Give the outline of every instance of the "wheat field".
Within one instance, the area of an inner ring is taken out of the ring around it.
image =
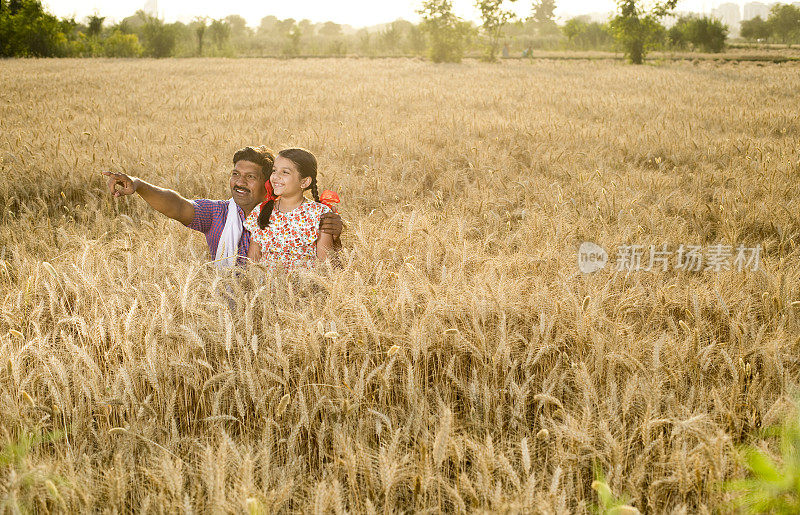
[[[615,62],[546,61],[437,65],[417,60],[22,60],[0,61],[0,365],[0,512],[72,512],[429,513],[433,512],[590,513],[598,501],[591,483],[599,469],[616,495],[629,495],[631,505],[646,513],[724,512],[731,496],[722,483],[746,474],[736,450],[745,443],[775,452],[776,443],[762,431],[791,412],[800,374],[800,122],[798,65],[679,63],[634,67]],[[299,278],[268,278],[252,269],[237,277],[210,268],[204,237],[154,212],[138,196],[111,200],[99,170],[120,170],[194,198],[229,198],[227,177],[235,150],[249,144],[308,147],[319,157],[320,187],[339,191],[344,221],[342,267]],[[576,252],[581,241],[594,241],[612,253],[620,245],[762,245],[759,270],[618,272],[612,265],[591,275],[579,272]]]

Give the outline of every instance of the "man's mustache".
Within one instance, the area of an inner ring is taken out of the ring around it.
[[[235,185],[234,189],[242,190],[246,192],[250,192],[250,190],[244,187],[236,186]]]

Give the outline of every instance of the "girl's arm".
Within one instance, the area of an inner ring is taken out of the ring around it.
[[[251,260],[254,263],[259,263],[261,260],[261,252],[260,243],[253,241],[251,236],[251,239],[247,255],[247,258]]]
[[[329,206],[325,206],[321,215],[318,230],[318,236],[316,242],[316,250],[318,261],[330,261],[334,267],[339,268],[338,253],[336,252],[341,246],[340,242],[337,247],[338,237],[341,231],[341,217]],[[338,227],[330,227],[330,221],[338,222]],[[335,202],[338,202],[338,196],[336,196]],[[322,194],[330,193],[326,191]],[[328,222],[327,225],[323,222]]]
[[[321,261],[328,259],[334,246],[333,236],[330,233],[320,232],[318,237],[316,243],[317,258]]]

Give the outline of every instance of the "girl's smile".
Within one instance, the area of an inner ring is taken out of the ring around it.
[[[288,159],[278,155],[275,160],[273,169],[269,179],[275,195],[292,198],[301,197],[304,189],[308,188],[311,182],[311,178],[307,177],[302,178],[295,163]]]

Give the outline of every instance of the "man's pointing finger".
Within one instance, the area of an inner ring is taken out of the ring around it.
[[[120,195],[116,188],[116,185],[119,184],[124,187],[124,183],[119,176],[119,175],[112,172],[102,171],[101,173],[109,178],[107,185],[108,188],[113,197],[119,197]]]

